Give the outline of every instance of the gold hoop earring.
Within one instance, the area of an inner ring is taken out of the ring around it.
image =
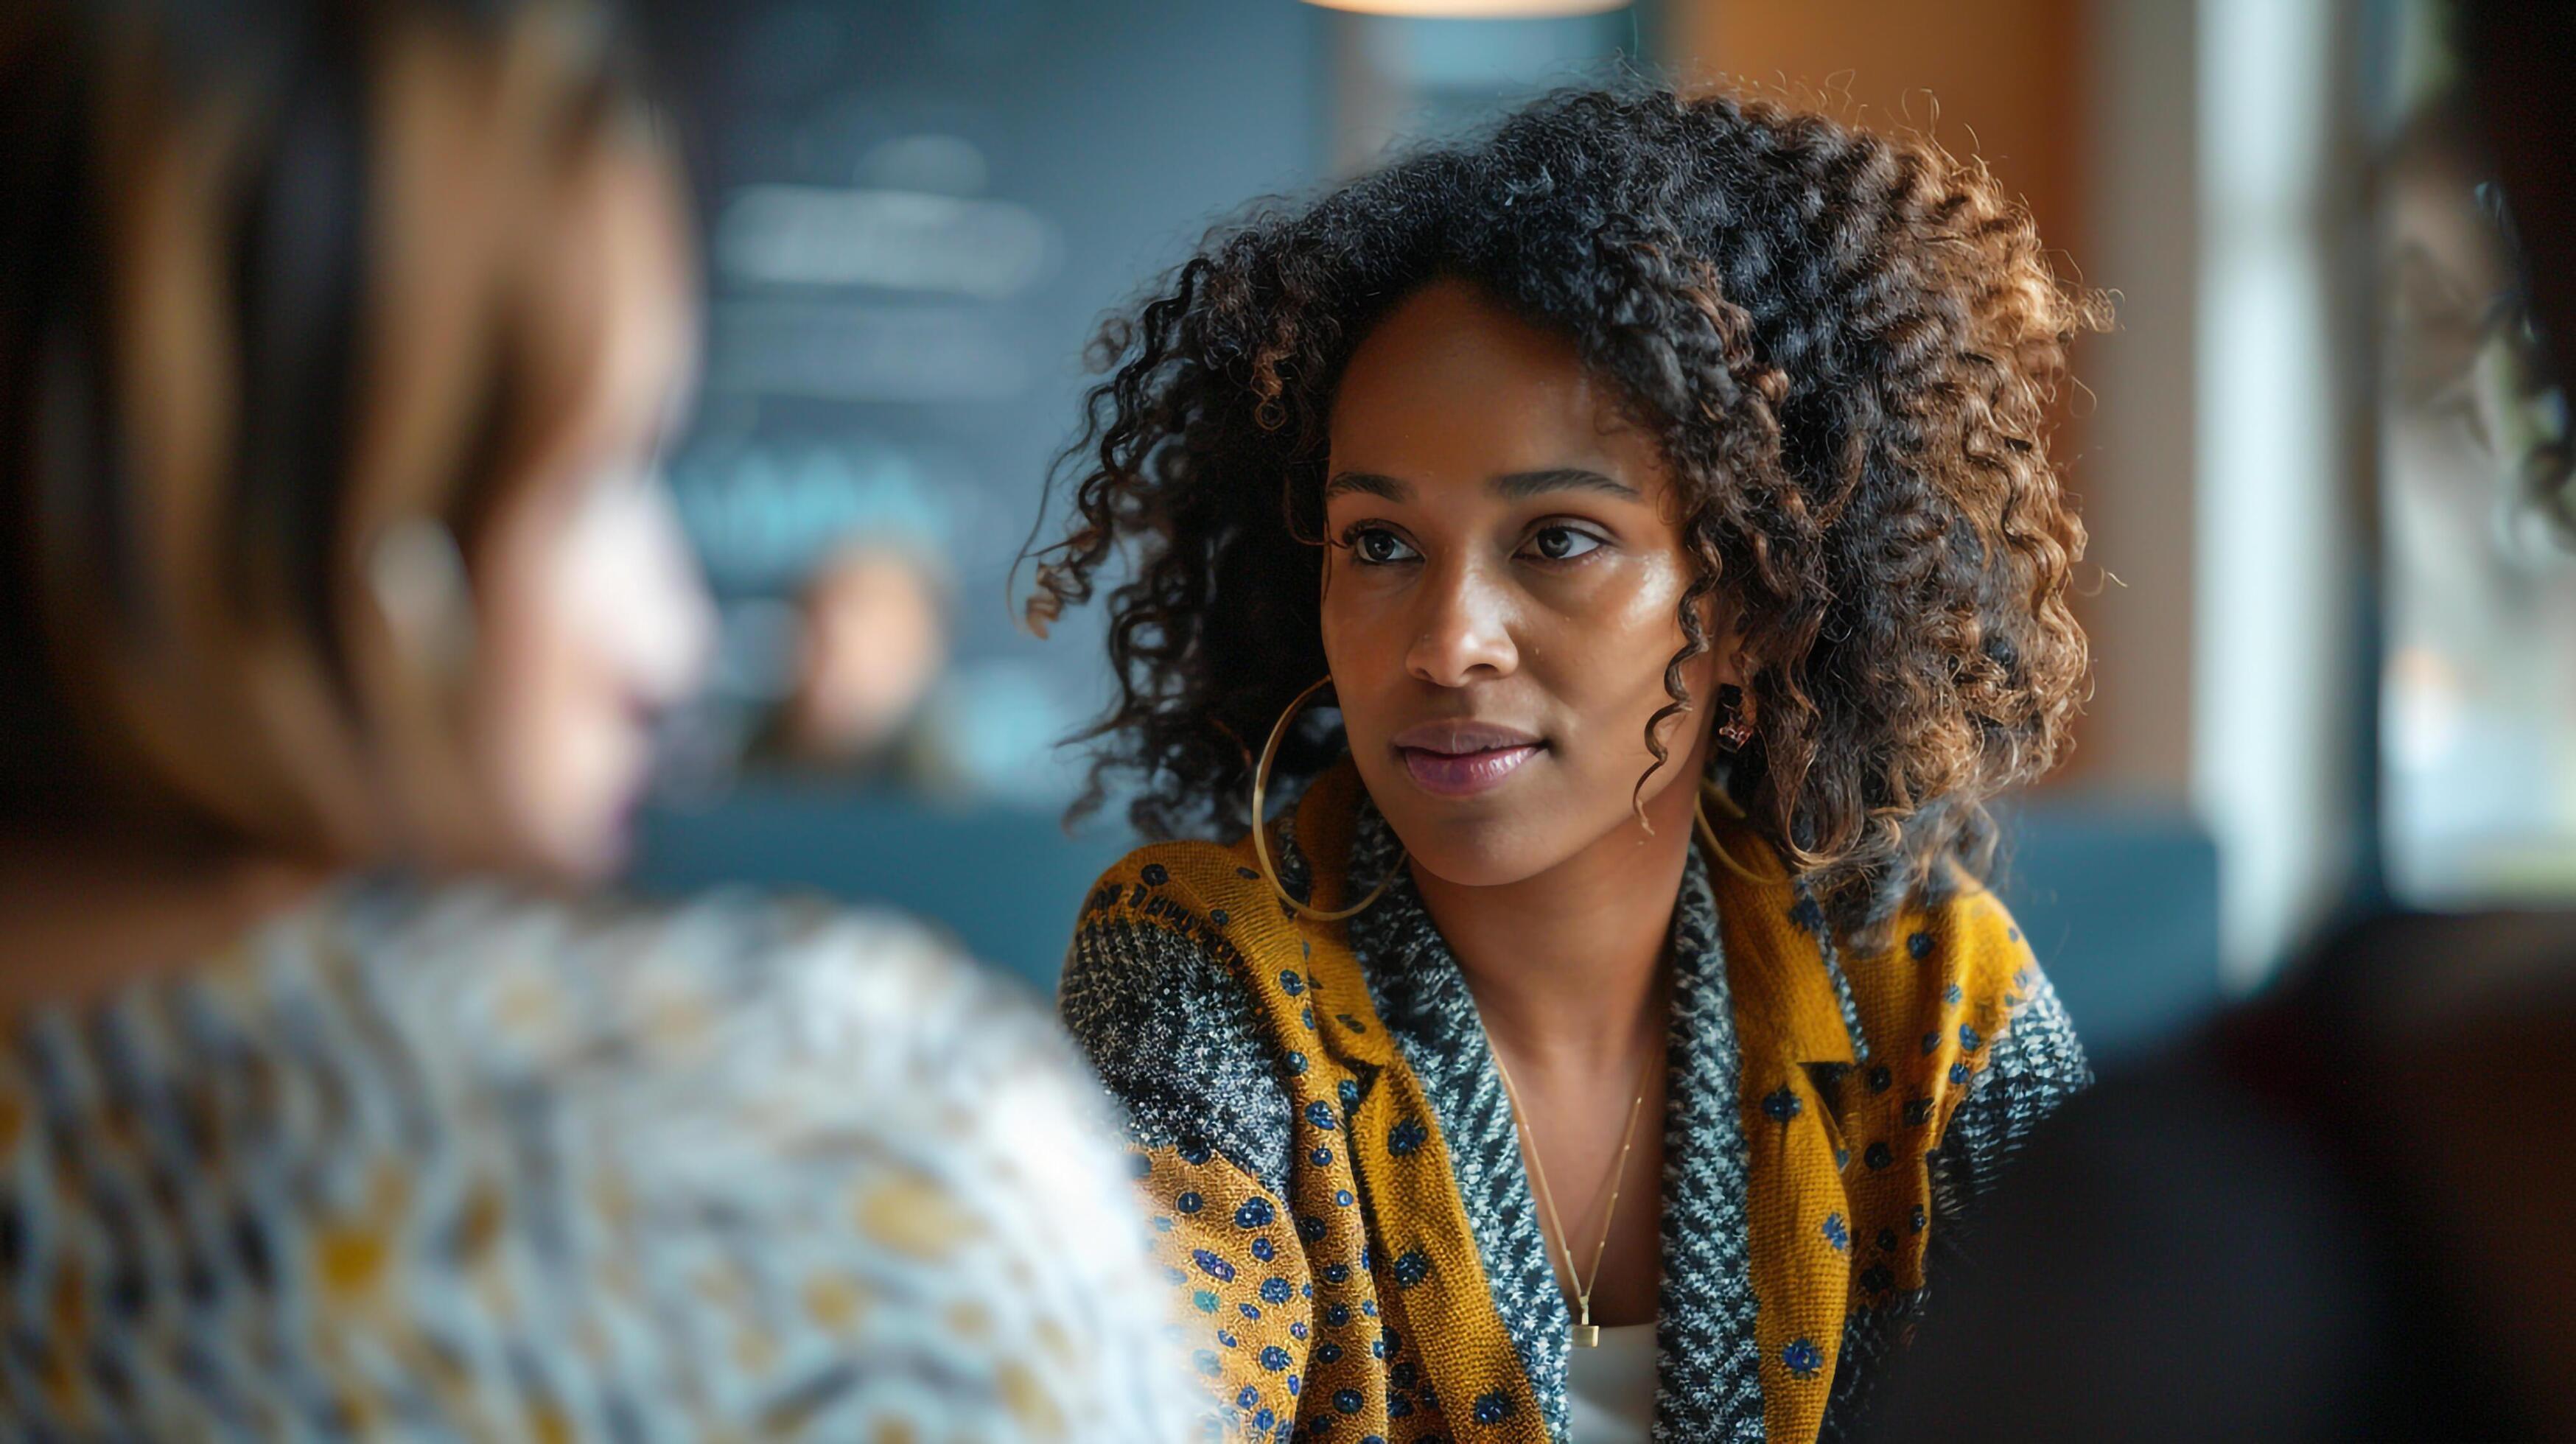
[[[1716,799],[1721,810],[1737,821],[1744,821],[1744,813],[1724,791],[1712,783],[1703,780],[1699,798],[1695,800],[1695,820],[1700,839],[1726,868],[1745,881],[1760,887],[1776,887],[1792,881],[1785,864],[1781,878],[1765,878],[1751,871],[1735,860],[1723,847],[1707,814],[1706,803],[1711,797]]]
[[[1386,892],[1410,855],[1402,853],[1384,878],[1358,904],[1336,911],[1320,911],[1292,896],[1280,881],[1266,845],[1265,801],[1267,784],[1279,744],[1297,715],[1312,697],[1333,682],[1329,674],[1302,691],[1289,705],[1272,729],[1254,769],[1251,802],[1252,838],[1261,876],[1285,906],[1311,920],[1325,922],[1346,920],[1366,910]]]

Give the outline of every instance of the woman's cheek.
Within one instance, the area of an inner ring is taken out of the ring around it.
[[[1322,611],[1321,639],[1329,671],[1346,705],[1365,705],[1366,694],[1385,685],[1388,644],[1383,634],[1388,624],[1383,616],[1373,616],[1352,594],[1353,588],[1345,587],[1337,594],[1328,596]]]
[[[1596,733],[1609,735],[1623,764],[1642,768],[1653,760],[1646,729],[1655,714],[1675,701],[1666,685],[1667,669],[1688,644],[1678,611],[1686,586],[1659,560],[1640,564],[1631,582],[1590,631],[1600,642],[1591,652],[1591,667],[1583,683],[1585,693],[1605,703],[1592,714]],[[1681,679],[1693,710],[1663,722],[1660,735],[1666,747],[1676,753],[1688,749],[1690,721],[1699,717],[1710,686],[1711,660],[1706,653],[1683,664]]]

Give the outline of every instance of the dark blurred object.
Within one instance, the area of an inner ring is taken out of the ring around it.
[[[2456,36],[2467,81],[2467,95],[2513,215],[2531,318],[2559,363],[2562,382],[2576,318],[2576,149],[2576,110],[2571,110],[2566,82],[2571,65],[2576,65],[2576,6],[2508,0],[2471,0],[2460,7]]]
[[[2471,104],[2490,163],[2507,199],[2508,217],[2521,257],[2522,314],[2517,318],[2528,328],[2527,349],[2545,380],[2565,389],[2568,347],[2576,342],[2576,247],[2576,118],[2570,116],[2564,77],[2576,58],[2576,5],[2484,2],[2463,5],[2456,34]],[[2559,433],[2526,462],[2526,486],[2567,537],[2576,538],[2576,452],[2571,450],[2563,398]]]
[[[1906,1362],[1875,1402],[1866,1438],[1969,1438],[1991,1434],[1993,1400],[2012,1399],[2017,1435],[2095,1440],[2576,1437],[2576,1258],[2555,1243],[2576,1184],[2576,915],[2492,913],[2450,917],[2379,915],[2346,927],[2272,1000],[2153,1062],[2115,1076],[2050,1121],[1995,1202]],[[2518,241],[2530,324],[2556,351],[2560,381],[2576,323],[2576,124],[2562,78],[2576,59],[2576,8],[2479,0],[2461,7],[2458,33],[2468,90],[2488,135]]]
[[[2297,987],[2149,1064],[2113,1076],[2050,1122],[1970,1239],[1905,1364],[1871,1408],[1872,1439],[1972,1438],[1991,1433],[1993,1399],[2012,1399],[2015,1437],[2102,1440],[2484,1439],[2564,1436],[2576,1427],[2576,1270],[2552,1240],[2576,1181],[2576,1105],[2565,1065],[2576,1026],[2576,916],[2493,915],[2374,918],[2331,942]]]

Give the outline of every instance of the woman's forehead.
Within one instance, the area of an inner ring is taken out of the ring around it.
[[[1397,487],[1447,490],[1461,485],[1514,501],[1530,493],[1526,478],[1552,473],[1593,474],[1645,496],[1660,488],[1662,467],[1653,441],[1630,423],[1614,392],[1590,373],[1571,340],[1513,315],[1462,281],[1439,281],[1401,302],[1357,348],[1341,382],[1331,417],[1331,475],[1385,479]],[[1359,489],[1395,499],[1389,486],[1363,485]],[[1616,487],[1578,487],[1610,495]]]

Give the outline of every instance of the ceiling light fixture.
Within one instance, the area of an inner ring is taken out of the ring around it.
[[[1416,18],[1481,19],[1541,19],[1599,14],[1626,8],[1632,0],[1305,0],[1322,8],[1369,15]]]

